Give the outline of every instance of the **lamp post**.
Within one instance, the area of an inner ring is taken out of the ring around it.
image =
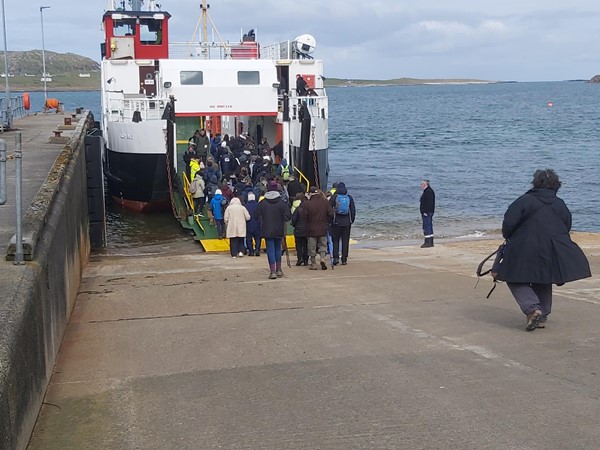
[[[9,83],[9,68],[7,52],[7,34],[6,30],[5,9],[5,4],[4,0],[2,0],[2,17],[4,37],[4,52],[5,74],[6,103],[6,117],[7,125],[8,129],[12,129],[13,123],[12,111],[11,102],[11,95]]]
[[[47,96],[47,82],[45,58],[45,48],[44,31],[43,10],[51,7],[49,6],[40,6],[41,25],[42,39],[42,54],[43,72],[42,77],[44,85],[44,111],[46,110]]]

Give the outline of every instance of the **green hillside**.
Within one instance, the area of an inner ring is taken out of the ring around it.
[[[51,77],[53,81],[47,82],[48,90],[53,91],[78,90],[95,90],[100,89],[100,67],[99,63],[89,58],[71,53],[63,54],[45,50],[46,71]],[[12,90],[34,91],[43,89],[42,73],[43,59],[41,50],[33,50],[29,51],[8,51],[9,84]],[[81,74],[89,74],[89,78],[78,76]],[[1,60],[4,61],[4,52],[0,52]],[[2,73],[5,74],[5,67],[2,67]]]

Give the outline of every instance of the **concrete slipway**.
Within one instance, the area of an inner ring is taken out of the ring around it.
[[[149,247],[114,255],[93,255],[86,270],[29,449],[201,449],[224,448],[277,449],[594,449],[600,448],[600,284],[597,277],[555,288],[555,307],[546,329],[524,332],[524,319],[505,285],[499,286],[489,300],[484,299],[492,283],[486,278],[474,290],[476,264],[499,243],[498,241],[440,242],[433,250],[412,246],[393,246],[376,249],[352,248],[349,265],[325,271],[309,271],[305,267],[285,269],[285,278],[268,281],[265,257],[233,259],[223,254],[198,254],[190,243]],[[600,269],[600,237],[577,233],[576,238],[590,259],[593,274]]]

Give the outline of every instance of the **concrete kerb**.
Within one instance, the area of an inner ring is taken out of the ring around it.
[[[49,207],[53,202],[67,174],[68,162],[72,159],[74,151],[81,145],[81,141],[85,139],[86,131],[90,128],[91,119],[90,112],[86,110],[78,123],[72,136],[69,140],[56,160],[48,175],[24,216],[23,221],[23,253],[25,261],[30,261],[33,259],[36,245],[44,225],[46,223]],[[16,252],[16,235],[13,235],[8,246],[6,257],[6,261],[14,261]]]

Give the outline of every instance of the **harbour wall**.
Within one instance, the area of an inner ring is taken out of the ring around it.
[[[57,158],[23,218],[24,251],[26,262],[22,266],[3,261],[0,282],[3,300],[0,304],[0,449],[25,449],[32,433],[76,297],[83,270],[89,259],[90,252],[85,145],[85,136],[92,123],[92,116],[86,112],[78,122],[74,131]],[[14,258],[14,241],[7,251],[7,260]]]

